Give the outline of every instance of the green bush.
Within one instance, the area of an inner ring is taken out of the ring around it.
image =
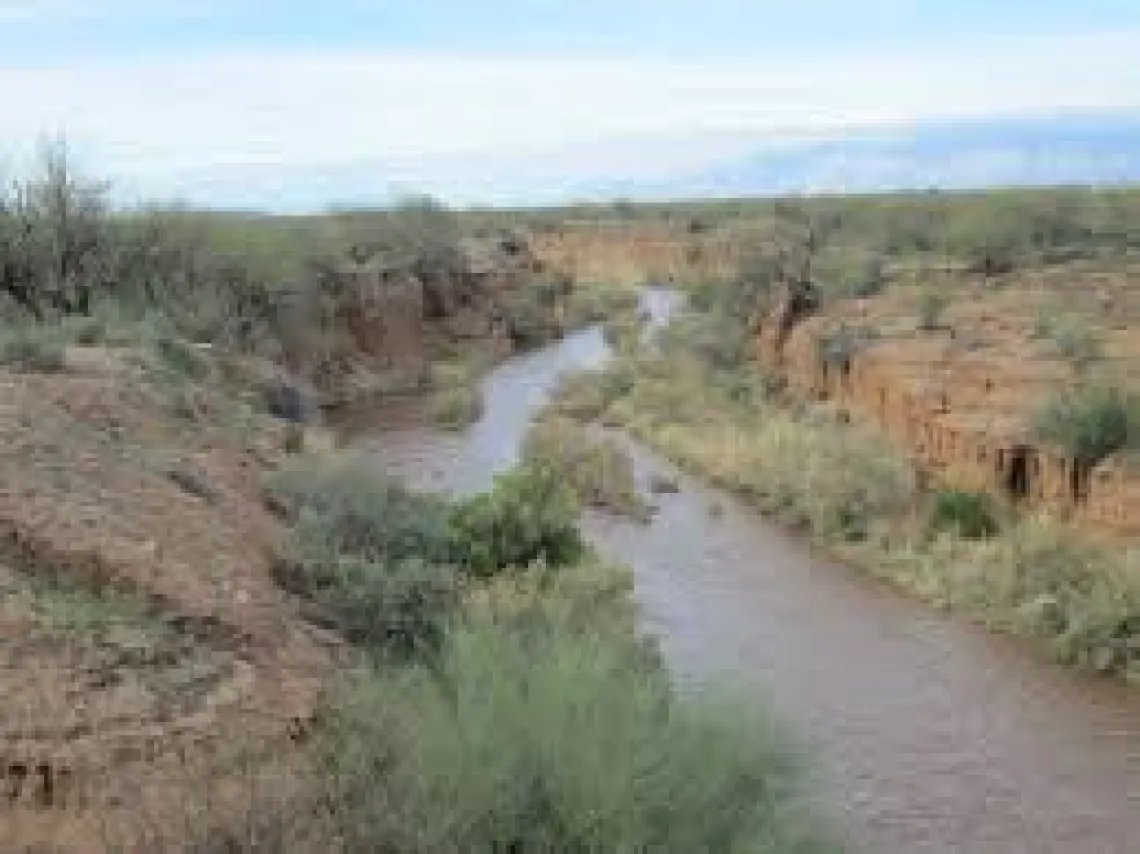
[[[361,673],[334,712],[324,752],[333,786],[331,796],[348,852],[515,852],[521,854],[556,852],[775,852],[791,854],[840,850],[822,839],[803,809],[796,764],[777,729],[745,712],[675,700],[664,674],[652,668],[634,668],[623,647],[597,634],[568,632],[553,625],[527,632],[480,621],[452,631],[439,667]]]
[[[425,658],[435,652],[458,604],[458,577],[453,568],[429,563],[413,558],[381,563],[348,555],[341,555],[331,560],[294,567],[295,581],[285,585],[293,592],[304,596],[317,606],[316,617],[342,634],[349,641],[375,653],[400,659]]]
[[[451,531],[451,556],[460,567],[476,576],[490,577],[507,568],[523,568],[539,560],[555,567],[569,565],[581,558],[586,549],[577,526],[579,512],[572,494],[566,487],[561,476],[549,468],[533,465],[524,465],[498,476],[492,491],[460,500],[454,506],[450,515]]]
[[[1073,460],[1083,467],[1090,468],[1112,453],[1134,445],[1140,438],[1140,412],[1135,398],[1130,394],[1112,387],[1093,386],[1058,396],[1046,403],[1038,412],[1035,419],[1036,432],[1040,439],[1060,447]]]
[[[311,459],[293,463],[277,474],[270,488],[294,519],[294,552],[277,568],[280,585],[316,605],[313,615],[342,632],[349,640],[379,654],[403,657],[424,655],[435,649],[458,601],[459,577],[449,563],[452,544],[446,504],[434,498],[413,494],[361,460],[348,459],[322,463]]]
[[[966,539],[983,539],[996,535],[999,527],[990,499],[986,494],[957,490],[941,490],[935,494],[928,521],[928,529],[931,533],[948,532]]]
[[[59,329],[36,323],[24,323],[13,329],[0,332],[0,365],[16,371],[32,373],[54,373],[66,370],[66,346]]]

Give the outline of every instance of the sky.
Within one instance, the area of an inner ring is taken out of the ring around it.
[[[300,208],[374,200],[393,190],[427,191],[460,203],[573,195],[593,182],[615,178],[656,179],[793,140],[835,137],[860,129],[972,117],[1058,113],[1069,109],[1140,110],[1140,3],[1135,0],[636,0],[328,0],[0,0],[0,169],[19,172],[39,139],[64,135],[84,169],[111,179],[124,196],[180,198],[203,204]]]

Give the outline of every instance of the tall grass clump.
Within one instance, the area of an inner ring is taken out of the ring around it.
[[[633,369],[628,360],[620,359],[603,369],[570,374],[563,378],[553,396],[550,406],[551,410],[561,416],[584,422],[600,419],[609,407],[632,390],[634,383]]]
[[[1133,550],[1108,549],[1082,540],[1071,530],[1044,515],[1024,518],[991,538],[974,542],[944,534],[926,549],[888,555],[884,560],[897,578],[957,610],[976,615],[995,628],[1040,638],[1062,662],[1105,672],[1122,672],[1140,677],[1140,565]]]
[[[549,415],[534,423],[525,437],[522,450],[522,459],[558,472],[581,502],[587,506],[606,509],[616,513],[644,518],[646,506],[636,487],[633,461],[614,439],[590,436],[588,427],[576,421],[556,415]]]
[[[573,633],[553,624],[525,632],[478,619],[452,631],[438,668],[366,672],[353,681],[334,720],[326,751],[334,802],[344,815],[345,850],[406,852],[679,852],[834,852],[801,811],[797,768],[782,736],[766,721],[675,698],[661,671],[632,667],[625,647],[593,633]]]
[[[429,409],[432,420],[436,425],[446,430],[458,431],[481,419],[484,409],[484,398],[477,384],[453,386],[439,389],[432,393],[429,400]]]

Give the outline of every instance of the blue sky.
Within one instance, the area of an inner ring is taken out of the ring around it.
[[[897,123],[1086,108],[1140,108],[1140,3],[1135,0],[940,0],[683,0],[496,0],[347,0],[320,2],[213,0],[0,0],[0,156],[16,164],[40,134],[66,134],[87,165],[134,193],[183,196],[209,203],[317,204],[339,198],[367,198],[393,186],[424,188],[461,201],[567,190],[594,179],[642,175],[655,177],[740,155],[759,145]]]

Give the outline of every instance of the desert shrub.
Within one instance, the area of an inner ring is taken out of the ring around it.
[[[606,342],[619,354],[625,355],[635,353],[642,339],[644,328],[644,324],[640,318],[634,315],[617,315],[607,318],[602,325],[603,335]]]
[[[66,370],[66,342],[61,330],[55,325],[26,322],[0,332],[0,365],[16,371],[35,373],[54,373]]]
[[[1064,358],[1082,365],[1100,358],[1102,353],[1100,340],[1092,329],[1076,315],[1063,315],[1054,325],[1051,331],[1051,336],[1059,354]]]
[[[519,348],[528,349],[541,346],[559,335],[562,331],[552,306],[544,295],[552,292],[554,287],[543,287],[536,283],[532,287],[517,288],[503,295],[502,305],[512,339]]]
[[[345,460],[327,463],[308,460],[292,463],[277,474],[270,488],[294,519],[294,549],[278,566],[277,580],[289,591],[304,597],[316,606],[313,615],[342,632],[348,639],[378,653],[405,656],[424,654],[436,647],[457,600],[458,576],[449,563],[452,545],[447,505],[435,498],[413,494],[361,460]]]
[[[309,614],[338,631],[349,641],[378,654],[404,659],[430,656],[436,649],[458,603],[458,577],[453,567],[427,563],[419,559],[409,558],[382,563],[349,555],[339,555],[335,559],[305,564],[293,570],[299,583],[285,585],[293,592],[304,596],[317,607]]]
[[[469,385],[456,385],[439,389],[432,393],[429,404],[430,415],[435,424],[446,429],[459,430],[479,420],[483,412],[484,401],[479,385],[471,384]]]
[[[943,294],[928,288],[920,294],[918,305],[918,326],[921,331],[934,331],[940,328],[943,315],[948,304],[947,297]]]
[[[523,460],[556,471],[583,504],[637,517],[645,517],[646,505],[636,489],[633,461],[613,439],[590,437],[588,427],[567,418],[548,416],[532,425],[525,438],[522,449]]]
[[[408,559],[419,559],[431,562],[447,562],[450,552],[449,508],[446,502],[434,496],[414,493],[382,471],[377,464],[360,455],[347,454],[328,458],[300,458],[287,464],[270,479],[269,490],[291,515],[305,554],[315,561],[346,554],[385,564]]]
[[[1091,467],[1110,454],[1130,446],[1140,440],[1140,410],[1133,396],[1117,388],[1102,386],[1091,386],[1083,389],[1061,394],[1047,402],[1037,413],[1034,421],[1038,438],[1062,448],[1069,457],[1083,467]]]
[[[579,285],[570,298],[567,305],[567,323],[572,326],[579,326],[588,323],[600,322],[616,316],[634,316],[640,304],[640,298],[636,289],[620,284],[585,283]]]
[[[579,372],[565,376],[553,396],[551,407],[557,414],[585,422],[597,419],[617,400],[625,396],[632,390],[634,382],[633,369],[626,360],[618,360],[602,370]]]
[[[583,555],[585,547],[577,525],[579,515],[577,504],[558,473],[544,466],[522,465],[496,477],[494,488],[489,492],[458,500],[450,512],[452,559],[466,571],[480,577],[490,577],[507,568],[523,568],[539,560],[555,567],[570,565]]]
[[[993,536],[998,530],[998,521],[993,511],[991,499],[986,494],[959,490],[940,490],[934,496],[928,519],[928,530],[932,533],[949,532],[966,539],[981,539]]]
[[[779,730],[753,713],[675,699],[664,675],[654,668],[632,666],[625,647],[596,632],[568,632],[555,624],[526,631],[477,620],[450,633],[439,668],[395,670],[359,674],[333,712],[330,735],[323,745],[347,852],[375,851],[380,841],[391,852],[451,851],[580,852],[810,852],[835,850],[805,818],[795,759]]]
[[[672,323],[659,338],[664,350],[681,351],[687,350],[715,369],[733,370],[740,368],[749,359],[750,329],[740,318],[720,313],[698,315]]]

